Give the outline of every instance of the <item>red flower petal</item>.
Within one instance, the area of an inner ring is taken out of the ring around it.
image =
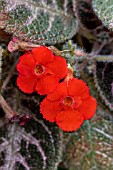
[[[32,73],[32,67],[29,67],[25,65],[21,64],[17,64],[16,68],[17,66],[17,70],[21,75],[26,76]]]
[[[24,65],[29,66],[27,67],[32,67],[32,69],[35,65],[35,61],[31,52],[29,52],[20,57],[19,62],[17,65],[23,64]]]
[[[63,58],[59,56],[55,56],[55,57],[54,61],[48,64],[47,67],[48,68],[54,72],[52,73],[59,77],[59,79],[61,79],[65,77],[67,73],[67,67],[66,60]]]
[[[31,74],[27,75],[29,76],[23,76],[19,75],[19,77],[17,79],[17,84],[19,88],[20,89],[24,92],[27,93],[31,93],[35,91],[35,86],[37,82],[37,77]]]
[[[36,85],[36,90],[38,93],[42,95],[50,93],[54,91],[57,87],[59,83],[58,84],[58,80],[55,76],[51,75],[47,75],[38,80],[37,87]]]
[[[76,109],[82,104],[82,99],[78,97],[77,99],[77,97],[73,97],[74,99],[74,103],[73,108]]]
[[[90,96],[89,88],[88,87],[84,81],[83,83],[83,81],[76,78],[74,78],[68,81],[68,94],[71,96],[79,96],[83,99],[84,99]]]
[[[43,118],[44,118],[49,121],[51,122],[55,122],[55,119],[58,112],[61,111],[61,107],[59,103],[60,102],[52,102],[47,99],[46,97],[41,103],[40,106],[40,111],[42,115],[43,113]]]
[[[67,86],[65,82],[61,82],[63,83],[60,83],[54,92],[50,94],[48,94],[47,98],[52,101],[60,100],[61,99],[65,96],[67,96]]]
[[[36,63],[39,64],[43,64],[44,65],[54,60],[54,56],[52,52],[52,51],[47,48],[43,46],[39,46],[41,47],[35,48],[33,49],[32,52],[34,58]]]
[[[91,95],[87,100],[83,100],[82,104],[78,109],[79,112],[83,114],[84,121],[85,120],[87,120],[94,116],[96,109],[97,103],[96,105],[96,101]]]
[[[78,129],[81,125],[83,122],[83,118],[82,114],[75,110],[69,110],[67,111],[62,111],[57,114],[56,121],[57,125],[63,130],[68,132],[70,131],[74,131]]]

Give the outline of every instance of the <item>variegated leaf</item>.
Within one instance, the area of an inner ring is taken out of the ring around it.
[[[95,84],[101,97],[105,103],[109,108],[112,112],[113,110],[113,62],[96,62],[94,76]]]
[[[69,170],[95,170],[112,170],[113,168],[113,152],[112,148],[113,138],[113,130],[112,132],[113,126],[112,122],[113,120],[113,116],[111,121],[108,114],[107,113],[105,119],[101,116],[99,112],[107,112],[101,109],[97,111],[97,115],[90,121],[86,121],[84,125],[81,128],[81,129],[74,134],[74,133],[70,135],[66,134],[65,141],[66,141],[66,145],[63,158],[63,167],[67,168]],[[67,143],[67,139],[68,137],[69,141]]]
[[[112,11],[113,7],[113,1],[111,0],[92,0],[93,8],[95,12],[100,19],[103,23],[105,25],[110,29],[113,30],[113,9]]]
[[[32,119],[27,122],[25,126],[20,126],[16,123],[10,123],[3,125],[3,123],[0,124],[0,170],[38,170],[36,169],[43,170],[56,170],[61,157],[62,149],[61,150],[62,144],[62,134],[57,127],[53,124],[48,124],[44,121],[40,119],[34,120]]]
[[[58,43],[70,38],[74,35],[76,34],[77,28],[77,23],[76,18],[73,11],[75,10],[73,4],[73,0],[66,0],[68,1],[62,0],[52,0],[54,1],[48,0],[24,0],[26,1],[18,0],[0,0],[0,28],[5,30],[6,32],[23,40],[27,41],[31,41],[33,42],[42,44],[43,43],[53,44]]]
[[[92,0],[77,0],[76,3],[76,9],[77,17],[79,21],[79,24],[81,28],[82,34],[89,39],[98,41],[100,43],[109,43],[106,41],[111,41],[113,38],[113,32],[111,31],[107,28],[103,24],[96,15],[92,7]],[[84,33],[85,31],[85,35]],[[100,0],[99,1],[100,3]]]

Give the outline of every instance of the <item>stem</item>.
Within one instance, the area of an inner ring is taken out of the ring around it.
[[[61,57],[61,51],[55,47],[53,46],[49,46],[48,49],[49,49],[56,55],[60,55]]]
[[[17,116],[17,113],[12,110],[12,109],[8,104],[1,94],[0,95],[0,103],[3,109],[6,114],[6,118],[10,119],[14,117],[15,116]]]
[[[97,61],[101,61],[106,62],[104,61],[113,62],[113,55],[93,55],[93,56],[89,54],[88,57],[85,57],[89,60],[93,60],[93,59]]]

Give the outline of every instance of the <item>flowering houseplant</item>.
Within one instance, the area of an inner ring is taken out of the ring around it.
[[[41,104],[41,112],[46,120],[48,120],[51,122],[55,122],[57,123],[59,127],[65,131],[73,131],[80,127],[84,120],[90,119],[94,114],[96,110],[96,101],[90,96],[89,89],[83,81],[73,77],[72,69],[71,68],[67,68],[67,65],[65,60],[59,56],[53,56],[53,53],[48,49],[45,47],[41,46],[34,49],[30,52],[20,57],[20,61],[17,65],[17,69],[19,73],[19,75],[17,79],[17,84],[22,91],[25,92],[30,93],[36,91],[41,95],[48,94],[47,96]],[[62,79],[65,77],[64,81],[60,83],[60,79]]]
[[[112,72],[112,31],[106,28],[97,16],[104,20],[96,10],[100,11],[98,0],[77,0],[73,1],[69,0],[60,2],[59,0],[52,1],[46,0],[41,1],[25,0],[27,1],[0,0],[0,42],[1,46],[0,51],[0,88],[1,92],[0,99],[1,108],[0,131],[0,169],[10,170],[33,170],[37,169],[41,170],[45,169],[52,170],[63,168],[72,169],[92,169],[95,167],[99,169],[104,169],[105,164],[108,169],[112,168],[112,152],[111,148],[112,144],[112,126],[110,123],[112,119],[111,115],[113,108],[112,100],[113,93]],[[106,9],[106,5],[112,2],[109,0],[102,4],[101,10]],[[112,26],[112,20],[110,17],[110,29]],[[100,97],[104,101],[101,103]],[[64,154],[61,161],[62,153]]]
[[[47,48],[43,46],[34,49],[30,52],[20,57],[20,61],[17,65],[17,69],[20,74],[17,80],[17,84],[22,91],[27,93],[31,93],[35,91],[36,91],[40,94],[47,94],[51,92],[55,89],[57,88],[59,80],[65,77],[67,72],[66,67],[66,61],[62,58],[59,56],[54,56],[52,52]],[[29,83],[29,87],[28,85]]]
[[[79,80],[76,78],[70,78],[70,75],[67,75],[66,80],[65,79],[63,83],[62,81],[54,92],[53,90],[53,93],[48,94],[46,98],[42,101],[41,106],[41,112],[43,115],[43,117],[51,122],[55,122],[57,123],[59,127],[65,131],[73,131],[79,128],[85,119],[86,120],[90,119],[94,114],[96,110],[96,102],[94,98],[90,96],[89,89],[83,81]]]

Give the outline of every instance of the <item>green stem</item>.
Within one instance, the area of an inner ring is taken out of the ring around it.
[[[90,54],[87,56],[89,57],[85,57],[89,60],[93,60],[100,61],[106,62],[104,61],[113,62],[113,55],[93,55],[95,56],[91,55],[93,56],[92,58]]]

